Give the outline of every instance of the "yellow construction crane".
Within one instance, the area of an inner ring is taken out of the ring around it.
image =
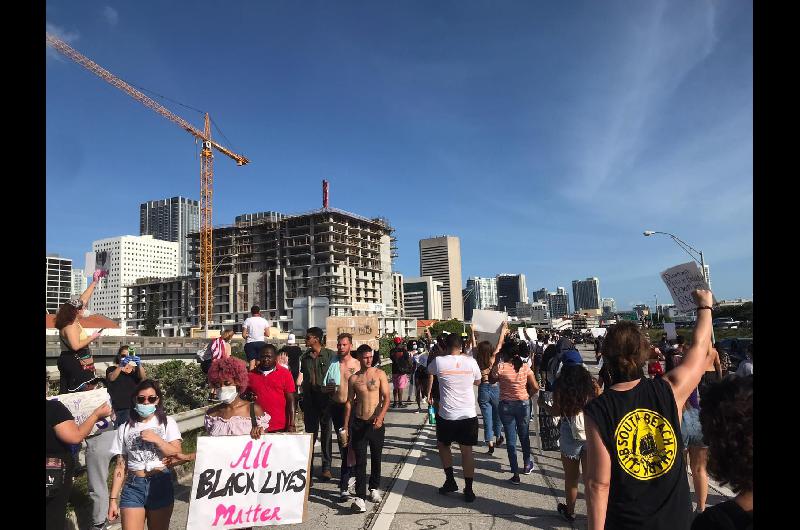
[[[200,269],[201,269],[199,316],[207,331],[212,308],[212,236],[213,148],[236,161],[238,167],[249,163],[249,159],[230,150],[212,140],[209,114],[205,112],[204,128],[202,132],[152,99],[86,57],[52,34],[46,32],[46,41],[48,45],[138,101],[179,126],[202,142],[200,175],[201,189],[200,209],[201,213],[200,244]]]

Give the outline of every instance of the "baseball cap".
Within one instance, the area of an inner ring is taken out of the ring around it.
[[[583,360],[579,352],[574,349],[563,351],[561,360],[563,364],[575,364],[579,365],[583,364]]]
[[[402,338],[400,337],[394,337],[393,341],[394,341],[395,344],[398,344],[402,343]]]
[[[287,339],[287,344],[290,345],[294,345],[296,342],[296,338],[294,334],[293,333],[289,333]]]

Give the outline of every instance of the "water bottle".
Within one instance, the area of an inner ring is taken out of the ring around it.
[[[428,423],[431,425],[436,425],[435,410],[432,404],[428,406]]]

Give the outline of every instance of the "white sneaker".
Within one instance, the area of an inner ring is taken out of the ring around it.
[[[356,477],[350,477],[348,481],[348,490],[354,490],[354,489],[356,485]]]
[[[361,497],[356,497],[353,501],[352,506],[351,504],[351,509],[359,513],[365,513],[366,511],[366,505],[364,499],[360,498]]]
[[[382,499],[382,492],[378,489],[370,489],[369,492],[369,500],[374,503],[380,503]]]
[[[350,500],[350,495],[349,491],[345,490],[341,490],[338,502],[340,503],[344,503]]]

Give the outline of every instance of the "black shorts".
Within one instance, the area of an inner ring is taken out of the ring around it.
[[[260,350],[267,344],[263,341],[257,341],[244,344],[244,350],[246,357],[247,361],[255,360],[258,361],[259,357]]]
[[[478,441],[478,432],[479,426],[477,417],[457,420],[448,420],[441,418],[437,413],[436,420],[436,431],[437,441],[447,445],[455,442],[460,445],[471,446],[477,445]]]

